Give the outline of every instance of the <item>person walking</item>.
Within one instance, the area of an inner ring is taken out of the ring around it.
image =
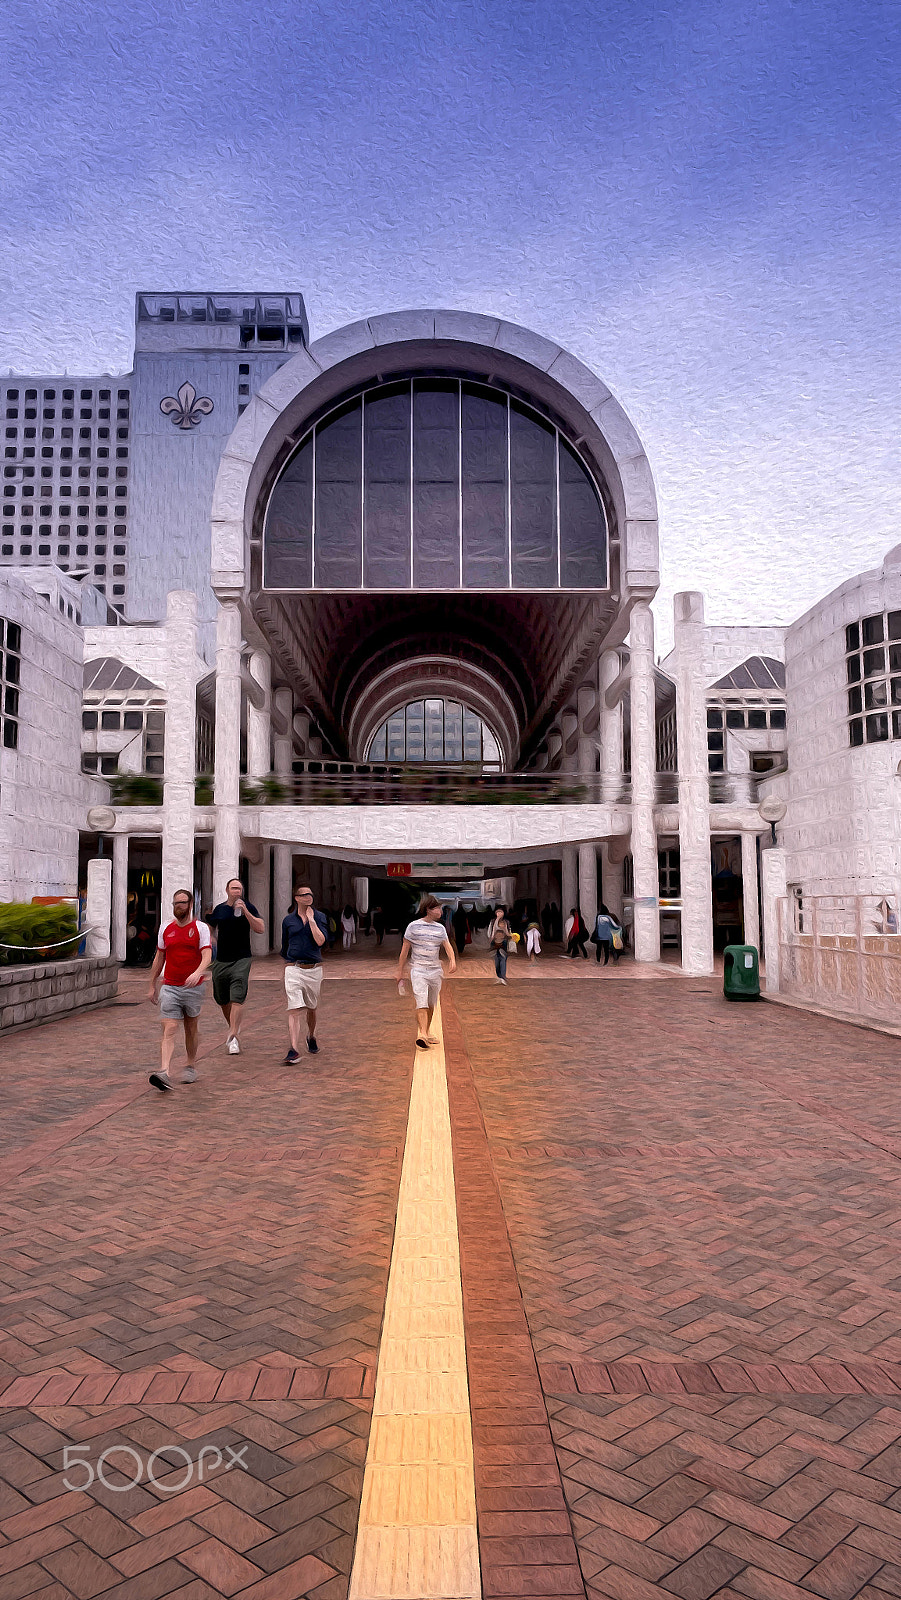
[[[489,931],[489,944],[494,956],[496,983],[506,985],[507,981],[506,975],[508,950],[508,941],[513,936],[504,906],[497,906]]]
[[[356,942],[357,922],[356,912],[348,902],[345,906],[341,916],[343,948],[346,952]]]
[[[281,954],[286,963],[284,979],[288,1011],[289,1049],[284,1059],[285,1064],[294,1065],[301,1059],[299,1053],[301,1013],[306,1013],[307,1047],[309,1054],[317,1054],[319,1047],[315,1034],[322,976],[322,948],[327,943],[328,925],[325,913],[314,909],[312,891],[309,886],[298,886],[294,893],[294,908],[283,918],[282,929]]]
[[[374,907],[372,915],[372,928],[375,933],[377,942],[377,947],[382,945],[384,937],[386,924],[385,912],[380,904]]]
[[[533,917],[527,923],[525,932],[526,950],[529,962],[533,964],[541,952],[541,929],[537,918]]]
[[[423,1050],[440,1041],[430,1032],[443,978],[441,955],[447,955],[448,976],[455,971],[456,961],[452,943],[441,920],[441,904],[434,896],[428,895],[420,903],[418,917],[409,923],[404,932],[397,972],[398,989],[402,995],[405,964],[410,957],[410,978],[417,1020],[416,1045]]]
[[[453,915],[453,930],[457,953],[462,956],[465,950],[467,939],[470,934],[470,928],[468,916],[461,902]]]
[[[149,1075],[149,1082],[161,1092],[173,1089],[170,1070],[179,1022],[183,1024],[187,1061],[181,1077],[181,1083],[193,1083],[197,1076],[198,1019],[203,1001],[203,984],[212,957],[212,942],[209,926],[194,918],[194,896],[192,890],[180,889],[173,895],[173,920],[160,928],[150,979],[149,998],[155,1004],[158,998],[162,1022],[161,1069]]]
[[[252,957],[250,932],[263,933],[265,924],[256,907],[244,899],[242,879],[236,877],[229,880],[226,886],[226,900],[215,907],[208,917],[215,943],[211,972],[213,996],[227,1023],[228,1033],[226,1048],[229,1054],[240,1054],[239,1034],[243,1009],[247,996]]]
[[[614,938],[615,933],[621,934],[621,927],[603,902],[597,916],[592,939],[596,946],[596,961],[600,965],[602,953],[605,967],[609,962],[611,951],[614,957],[614,963],[618,962],[620,951],[616,946]]]
[[[585,947],[588,937],[588,933],[578,908],[573,908],[566,924],[565,934],[567,941],[566,955],[574,960],[580,956],[587,959],[587,952]]]

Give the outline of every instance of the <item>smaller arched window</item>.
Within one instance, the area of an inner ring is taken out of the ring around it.
[[[503,767],[499,742],[481,717],[458,701],[430,698],[411,702],[393,712],[372,736],[367,756],[368,761],[402,764],[424,762],[443,765],[478,764],[483,770],[499,772]]]

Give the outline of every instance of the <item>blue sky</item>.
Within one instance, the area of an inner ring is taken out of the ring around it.
[[[556,338],[601,373],[639,427],[658,482],[663,560],[662,643],[672,588],[704,588],[710,621],[785,621],[898,541],[899,11],[893,0],[686,1],[678,6],[557,0],[365,4],[160,0],[151,8],[62,0],[7,0],[0,26],[5,70],[0,109],[0,371],[127,370],[137,288],[302,290],[315,336],[362,315],[403,306],[448,305],[501,314]]]

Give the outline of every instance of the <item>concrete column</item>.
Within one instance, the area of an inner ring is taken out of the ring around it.
[[[623,713],[621,700],[612,708],[606,705],[606,692],[620,673],[620,660],[618,651],[610,650],[603,653],[599,662],[599,726],[600,768],[602,776],[602,790],[605,803],[613,803],[618,795],[622,779],[623,726]]]
[[[562,896],[561,912],[564,926],[573,907],[578,905],[578,852],[575,846],[565,846],[562,852],[561,862]]]
[[[167,654],[161,907],[163,919],[170,917],[172,896],[178,888],[194,889],[194,786],[196,766],[196,695],[195,664],[197,656],[197,602],[194,592],[176,589],[167,595]]]
[[[745,943],[753,945],[759,949],[760,941],[757,858],[757,835],[747,832],[741,833],[744,937]]]
[[[567,772],[574,772],[578,770],[578,760],[577,753],[569,753],[567,747],[573,735],[577,733],[578,723],[578,717],[576,711],[572,709],[565,709],[561,714],[562,745],[561,754],[561,770]]]
[[[621,921],[623,906],[623,875],[622,860],[613,860],[609,844],[604,843],[601,847],[602,881],[602,899],[612,913]]]
[[[630,623],[630,701],[631,725],[632,840],[634,891],[634,912],[633,933],[635,960],[643,962],[658,962],[660,953],[657,848],[654,815],[656,748],[653,618],[648,601],[640,600],[632,607]]]
[[[255,956],[265,955],[269,949],[269,898],[270,876],[270,846],[264,842],[261,851],[261,859],[257,862],[249,861],[248,888],[249,899],[256,907],[264,922],[264,929],[262,933],[251,932],[251,949]]]
[[[704,598],[699,592],[681,592],[674,596],[676,706],[679,790],[679,820],[681,887],[681,938],[683,971],[695,975],[710,975],[714,969],[709,793],[704,668]]]
[[[274,912],[270,932],[270,948],[280,948],[281,922],[291,902],[292,890],[292,847],[290,843],[275,843],[272,852],[273,893]],[[279,687],[273,696],[276,709],[287,724],[287,734],[273,734],[273,770],[279,778],[290,779],[294,749],[293,716],[293,693],[289,687]]]
[[[562,746],[562,734],[557,727],[551,729],[547,736],[546,742],[547,748],[547,771],[557,770]]]
[[[593,720],[598,698],[595,686],[590,683],[580,687],[577,694],[578,741],[577,762],[579,774],[585,776],[594,775],[597,769],[597,744],[593,734],[586,732],[586,725]]]
[[[110,928],[112,897],[112,875],[113,861],[109,856],[89,859],[87,866],[87,888],[85,908],[85,926],[93,931],[87,934],[85,943],[86,955],[95,958],[109,956],[111,947]],[[164,907],[164,921],[167,920]]]
[[[761,876],[763,919],[763,952],[766,966],[765,987],[768,993],[779,992],[781,985],[781,954],[779,940],[779,901],[787,896],[787,873],[785,851],[779,846],[761,851]]]
[[[129,844],[129,837],[127,833],[115,833],[113,837],[111,931],[111,952],[118,961],[125,961],[126,943]]]
[[[249,697],[247,704],[247,759],[248,777],[258,780],[269,776],[271,771],[271,660],[267,652],[256,650],[251,655],[249,663],[250,674],[261,690],[264,698],[263,707],[257,708]]]
[[[597,883],[597,858],[596,847],[593,842],[582,842],[578,848],[579,894],[579,903],[585,923],[589,930],[593,932],[598,908]]]
[[[216,815],[214,842],[214,893],[218,893],[229,877],[237,874],[240,848],[239,805],[241,705],[241,656],[242,626],[240,608],[236,599],[220,600],[217,622],[215,733],[215,769],[214,792]]]

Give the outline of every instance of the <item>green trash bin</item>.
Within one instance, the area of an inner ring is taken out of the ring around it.
[[[723,991],[726,998],[730,1000],[755,1000],[760,998],[759,965],[759,956],[756,947],[749,945],[728,945],[724,951],[724,978]]]

